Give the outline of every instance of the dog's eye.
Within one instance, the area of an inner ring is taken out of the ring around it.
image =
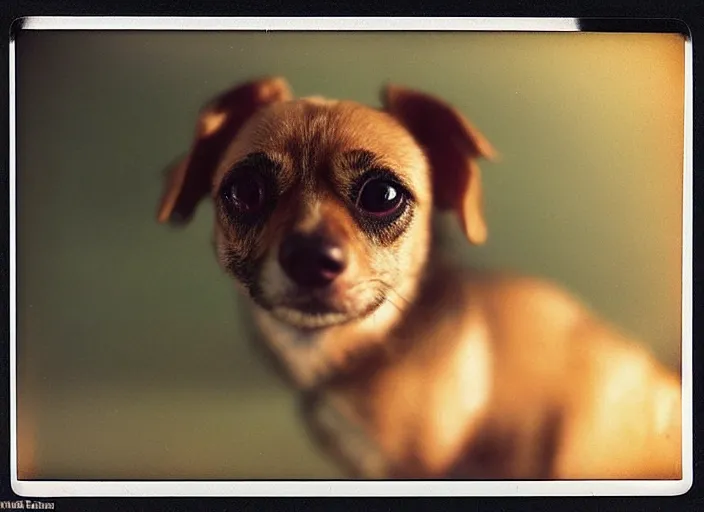
[[[259,212],[265,204],[265,184],[261,177],[255,174],[247,173],[240,173],[231,179],[225,192],[226,198],[230,204],[237,212],[245,214],[253,214]]]
[[[367,181],[361,188],[357,201],[357,207],[368,213],[379,216],[384,216],[396,212],[402,204],[405,196],[403,191],[400,186],[388,180],[376,178]]]

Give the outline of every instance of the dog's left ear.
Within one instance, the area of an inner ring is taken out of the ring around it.
[[[451,106],[427,94],[388,84],[383,90],[382,101],[385,109],[405,126],[425,151],[431,167],[434,203],[441,210],[454,210],[458,215],[467,237],[472,244],[483,244],[487,237],[487,229],[484,217],[480,169],[476,159],[483,158],[491,159],[496,157],[495,150],[479,131],[465,118]]]

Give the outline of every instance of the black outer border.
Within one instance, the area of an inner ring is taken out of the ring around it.
[[[422,0],[407,0],[396,5],[389,3],[370,5],[311,2],[304,8],[251,1],[234,4],[182,1],[145,3],[130,0],[111,4],[83,1],[40,0],[26,1],[13,0],[2,5],[0,16],[6,36],[0,40],[0,70],[3,86],[3,98],[8,98],[8,40],[21,37],[24,16],[286,16],[444,16],[563,17],[578,18],[581,31],[598,32],[662,32],[683,34],[695,43],[704,35],[704,9],[697,0],[670,2],[666,0],[604,2],[603,4],[585,3],[579,6],[557,1],[533,3],[481,0],[461,5],[423,4]],[[702,447],[695,436],[701,426],[699,419],[703,393],[699,376],[700,349],[693,345],[694,384],[694,488],[680,497],[586,498],[436,498],[281,498],[276,500],[277,510],[289,503],[292,509],[313,509],[317,504],[323,511],[337,504],[373,510],[388,510],[396,503],[404,510],[415,505],[425,508],[432,507],[438,499],[446,505],[452,502],[466,510],[544,510],[554,504],[556,510],[695,510],[704,508],[704,496],[698,470],[702,465]],[[56,510],[219,510],[261,508],[270,498],[70,498],[38,499],[32,500],[54,503]],[[0,459],[4,462],[0,468],[0,500],[22,500],[11,491],[9,477],[9,407],[0,410]],[[0,402],[9,406],[9,306],[2,309],[0,360]],[[4,298],[9,298],[9,230],[9,203],[3,200],[0,204],[0,219],[4,232],[0,253],[1,285]],[[696,220],[701,214],[702,206],[696,199],[702,194],[702,180],[697,180],[695,171],[694,188],[694,267],[693,295],[699,296],[704,282],[698,278],[696,261],[703,231],[696,228]],[[701,154],[701,89],[694,87],[694,170]],[[9,196],[9,155],[5,150],[0,171],[1,192],[5,199]],[[9,104],[3,101],[0,137],[6,149],[9,139]],[[702,65],[701,53],[694,43],[693,59],[695,82]],[[704,312],[694,301],[694,340],[701,331],[696,319]]]
[[[578,19],[578,25],[581,32],[603,32],[622,33],[626,32],[649,33],[677,33],[691,39],[691,35],[689,27],[684,21],[673,18],[654,19],[650,18],[593,18],[586,17]]]

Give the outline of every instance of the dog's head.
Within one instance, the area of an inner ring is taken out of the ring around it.
[[[171,171],[159,211],[159,221],[187,222],[199,201],[210,193],[215,206],[215,246],[220,264],[248,293],[256,304],[278,319],[297,328],[312,329],[345,323],[368,316],[387,301],[401,306],[414,292],[428,253],[432,207],[455,210],[471,243],[482,243],[487,236],[482,211],[480,174],[475,159],[493,155],[492,147],[461,115],[444,103],[425,94],[393,86],[384,88],[382,111],[351,102],[310,98],[294,99],[285,81],[278,78],[250,82],[223,93],[201,111],[194,143],[187,157]]]

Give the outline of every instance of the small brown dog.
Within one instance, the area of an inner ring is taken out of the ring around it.
[[[432,220],[434,210],[455,212],[470,243],[481,244],[486,236],[478,158],[493,156],[492,146],[457,111],[431,96],[391,85],[384,90],[382,111],[350,102],[312,98],[294,99],[285,81],[277,78],[246,83],[221,95],[202,111],[191,153],[171,171],[159,212],[159,221],[188,221],[199,201],[210,193],[216,209],[214,244],[220,263],[252,300],[253,313],[269,350],[304,398],[305,417],[317,440],[355,476],[374,478],[545,479],[680,479],[682,474],[680,380],[657,363],[650,354],[603,323],[567,294],[539,280],[473,273],[443,253]]]

